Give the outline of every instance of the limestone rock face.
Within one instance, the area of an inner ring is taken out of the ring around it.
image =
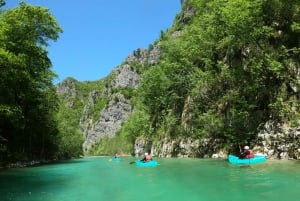
[[[137,88],[138,85],[140,80],[140,75],[133,70],[132,70],[130,65],[129,64],[126,64],[122,65],[118,68],[113,71],[113,72],[116,76],[114,80],[112,81],[114,82],[113,85],[115,88],[122,87]]]
[[[182,138],[174,139],[166,138],[160,141],[150,142],[142,138],[136,140],[134,148],[136,158],[137,157],[141,157],[146,151],[157,157],[190,157],[213,158],[227,158],[227,153],[224,149],[224,142],[219,139],[208,139],[210,138],[202,139]]]
[[[138,138],[135,143],[135,156],[141,156],[145,152],[150,152],[153,156],[160,157],[189,157],[212,158],[227,158],[228,152],[225,145],[226,143],[219,139],[205,138],[207,139],[195,139],[189,138],[171,139],[167,138],[154,142],[150,142],[145,139]],[[300,127],[292,127],[286,124],[277,124],[271,121],[270,121],[265,124],[264,129],[259,132],[257,140],[255,144],[250,145],[254,152],[262,154],[271,159],[295,159],[300,160]]]
[[[76,98],[77,94],[76,88],[75,81],[74,79],[67,79],[57,85],[56,91],[57,93],[58,94],[63,97],[64,101],[64,103],[67,105],[65,106],[71,107],[73,106],[75,98]]]
[[[300,159],[300,127],[291,127],[285,124],[277,124],[271,121],[266,123],[263,130],[258,134],[258,138],[260,143],[261,144],[255,147],[258,151],[260,151],[266,155],[270,158],[278,159]]]
[[[106,136],[113,137],[116,133],[121,127],[122,122],[124,122],[132,111],[132,109],[130,101],[126,99],[123,95],[118,93],[119,94],[116,94],[112,95],[112,100],[110,100],[106,108],[100,112],[100,116],[99,120],[91,125],[87,126],[85,125],[87,124],[82,124],[82,128],[84,131],[86,137],[83,146],[84,151],[87,152],[91,149],[93,145],[99,141],[102,137]]]
[[[79,124],[82,132],[85,138],[83,145],[83,149],[85,153],[88,153],[93,147],[96,144],[105,136],[114,137],[115,135],[121,128],[122,123],[127,120],[128,116],[132,113],[132,104],[130,100],[120,92],[120,89],[136,89],[140,83],[141,77],[139,73],[132,66],[138,64],[142,66],[146,64],[151,65],[156,63],[159,56],[159,49],[156,45],[151,50],[143,49],[138,49],[128,56],[123,64],[120,65],[115,68],[110,75],[111,79],[104,89],[100,90],[96,88],[89,92],[87,100],[82,100],[86,102],[82,110]],[[58,93],[63,95],[71,100],[80,94],[76,92],[75,84],[67,80],[66,83],[58,84]],[[108,99],[105,107],[101,110],[97,110],[96,105],[97,103],[105,98]]]

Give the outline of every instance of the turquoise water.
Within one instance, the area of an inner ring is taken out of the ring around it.
[[[138,167],[130,162],[137,160],[134,158],[125,158],[120,162],[115,162],[106,157],[96,157],[69,161],[65,163],[54,164],[37,167],[24,168],[7,170],[0,172],[0,201],[7,201],[125,201],[212,201],[292,201],[299,200],[300,180],[300,161],[268,161],[263,164],[259,164],[248,166],[242,166],[229,164],[226,160],[210,159],[157,159],[159,166],[150,168]]]

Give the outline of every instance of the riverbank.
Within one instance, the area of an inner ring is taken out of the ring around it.
[[[0,171],[3,170],[13,168],[21,168],[37,166],[45,165],[50,164],[58,163],[69,160],[75,159],[76,158],[71,158],[69,159],[65,159],[57,160],[59,159],[49,160],[39,160],[25,161],[13,162],[15,163],[0,164]],[[300,160],[295,159],[291,158],[287,159],[283,159],[267,158],[267,161],[289,161],[300,161]],[[77,158],[96,158],[109,157],[111,156],[81,156]],[[130,155],[123,155],[120,157],[128,157],[132,155]],[[221,159],[227,160],[227,158],[223,158]],[[183,156],[182,158],[184,158]],[[212,158],[214,158],[213,156]]]
[[[17,168],[21,168],[35,166],[43,165],[57,162],[59,160],[33,160],[31,161],[20,161],[12,163],[2,164],[0,164],[0,170],[2,169]]]
[[[7,163],[0,164],[0,171],[4,169],[15,168],[21,168],[37,166],[51,164],[57,163],[69,160],[76,159],[76,158],[71,158],[67,159],[61,159],[43,160],[36,160],[26,161],[22,161]],[[89,157],[89,156],[82,156],[78,157],[78,159],[80,158]],[[90,156],[91,157],[98,157],[96,156]]]

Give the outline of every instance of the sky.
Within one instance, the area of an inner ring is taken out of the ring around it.
[[[55,17],[58,23],[64,30],[59,39],[48,47],[49,55],[53,65],[52,69],[59,77],[52,81],[57,84],[68,77],[72,77],[79,81],[93,81],[101,79],[107,76],[112,70],[118,66],[135,50],[139,48],[148,48],[155,40],[159,39],[160,32],[166,30],[171,27],[176,16],[180,11],[181,7],[180,0],[24,0],[27,4],[40,6],[48,8],[50,13]],[[6,4],[3,9],[16,8],[19,4],[20,0],[5,0]]]

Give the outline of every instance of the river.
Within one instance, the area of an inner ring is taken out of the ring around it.
[[[300,179],[300,161],[287,161],[269,160],[265,163],[246,166],[235,165],[229,164],[226,160],[214,159],[167,158],[157,158],[159,165],[156,167],[137,167],[133,162],[136,158],[127,157],[123,158],[121,162],[114,162],[108,157],[93,157],[73,160],[54,164],[35,167],[9,169],[0,171],[0,200],[3,201],[155,201],[267,201],[294,201],[299,199]]]

